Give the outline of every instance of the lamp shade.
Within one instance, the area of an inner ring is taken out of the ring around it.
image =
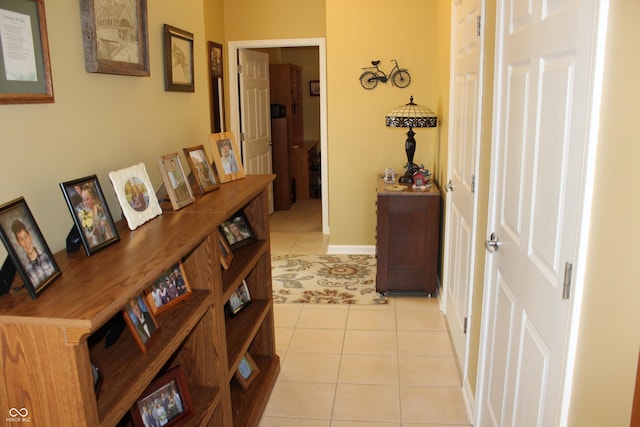
[[[412,95],[410,98],[410,103],[396,107],[389,113],[385,117],[387,127],[406,127],[410,128],[433,127],[437,127],[437,116],[434,112],[427,108],[416,104],[413,101]]]

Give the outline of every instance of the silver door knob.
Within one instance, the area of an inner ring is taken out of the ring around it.
[[[499,249],[500,244],[499,239],[496,233],[492,232],[489,239],[485,241],[485,246],[487,250],[491,253],[497,252]]]
[[[447,185],[445,187],[446,191],[453,191],[453,185],[452,180],[449,180]]]

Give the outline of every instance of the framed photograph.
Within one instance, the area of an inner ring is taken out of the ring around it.
[[[229,301],[227,303],[227,307],[231,316],[234,317],[238,313],[251,302],[251,298],[247,284],[245,279],[242,283],[230,297]]]
[[[146,291],[146,295],[148,306],[151,310],[153,314],[157,314],[166,310],[192,294],[192,291],[186,275],[183,263],[179,262],[164,272]]]
[[[240,384],[243,389],[247,389],[257,376],[259,372],[259,368],[248,352],[247,352],[240,362],[236,371],[235,376],[236,379]]]
[[[208,43],[209,61],[210,99],[211,106],[210,110],[211,116],[211,133],[218,133],[223,131],[224,121],[223,72],[223,49],[221,44],[209,41]]]
[[[225,238],[229,247],[233,250],[246,245],[254,241],[255,241],[255,235],[243,211],[239,211],[226,221],[222,223],[219,227]]]
[[[143,353],[146,353],[149,346],[156,337],[159,331],[159,326],[154,316],[149,309],[142,294],[139,295],[129,300],[123,310],[123,316],[136,342]]]
[[[31,297],[35,299],[42,291],[61,275],[61,271],[56,262],[24,198],[21,197],[0,206],[0,237],[7,250],[9,257],[12,261]]]
[[[127,168],[110,172],[109,176],[112,183],[118,200],[121,207],[129,228],[133,230],[139,226],[161,214],[162,212],[145,167],[144,162]]]
[[[53,103],[54,99],[46,21],[44,5],[44,0],[0,0],[0,104]]]
[[[177,366],[153,381],[130,409],[130,413],[134,427],[161,426],[167,427],[180,424],[193,415],[193,407],[185,375],[181,366]]]
[[[320,96],[320,81],[318,80],[310,80],[309,82],[309,86],[310,96]]]
[[[82,34],[86,72],[138,76],[150,76],[148,39],[147,6],[147,0],[130,0],[115,2],[107,2],[99,0],[80,0]]]
[[[203,145],[190,147],[182,149],[183,150],[195,179],[202,194],[220,188],[216,178],[215,173],[209,161]]]
[[[220,260],[222,265],[225,270],[229,268],[231,264],[233,258],[233,254],[227,242],[225,237],[221,234],[219,234],[220,256]]]
[[[61,183],[60,186],[77,229],[85,251],[88,256],[120,240],[117,230],[96,175],[86,177]]]
[[[172,153],[159,157],[158,164],[171,203],[174,210],[178,210],[181,208],[194,202],[195,200],[188,178],[182,167],[178,153]]]
[[[244,171],[241,158],[241,153],[232,132],[224,132],[222,133],[211,134],[210,138],[212,143],[212,147],[214,162],[221,183],[227,182],[246,177]]]
[[[193,34],[166,24],[164,26],[164,50],[165,72],[165,91],[195,92],[194,79],[194,64],[193,41]]]

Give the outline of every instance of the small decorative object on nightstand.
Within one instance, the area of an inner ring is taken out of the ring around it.
[[[387,168],[384,173],[384,182],[388,184],[394,183],[396,182],[395,175],[395,171],[391,168]]]

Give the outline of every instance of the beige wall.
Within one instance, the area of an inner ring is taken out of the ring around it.
[[[209,125],[207,71],[203,55],[197,56],[195,64],[195,93],[164,92],[162,29],[164,22],[194,33],[194,47],[196,54],[205,52],[203,9],[202,2],[178,2],[167,0],[149,1],[148,15],[151,77],[135,77],[89,73],[85,72],[80,19],[78,0],[46,1],[46,11],[55,103],[35,105],[0,105],[0,158],[4,161],[0,173],[0,199],[2,203],[20,196],[25,197],[51,249],[55,251],[64,247],[65,238],[73,222],[57,183],[97,173],[114,218],[121,216],[107,172],[144,162],[157,191],[162,181],[155,161],[160,155],[181,150],[185,146],[208,143]]]
[[[598,144],[591,231],[582,316],[577,355],[573,397],[569,421],[569,426],[629,426],[640,339],[640,256],[640,199],[635,193],[636,185],[640,180],[640,129],[637,123],[637,104],[640,97],[640,84],[637,76],[640,69],[640,40],[637,23],[640,18],[640,2],[629,0],[611,0],[599,142]]]

